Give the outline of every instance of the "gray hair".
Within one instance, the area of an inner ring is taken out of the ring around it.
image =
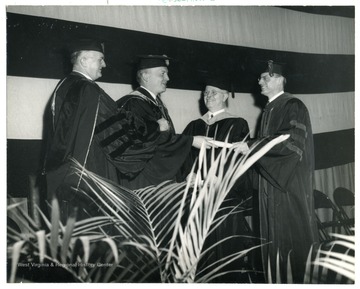
[[[278,78],[282,78],[282,84],[284,88],[285,86],[287,81],[285,77],[282,75],[275,73],[274,72],[274,76]]]
[[[145,69],[141,69],[137,71],[136,75],[136,79],[139,84],[142,85],[142,77],[143,75],[148,73],[148,69],[146,67]]]
[[[82,52],[83,51],[75,51],[77,52],[73,52],[71,55],[71,60],[70,58],[71,64],[75,65],[74,64],[76,63],[80,56]]]

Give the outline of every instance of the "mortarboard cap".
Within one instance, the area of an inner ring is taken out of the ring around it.
[[[69,44],[69,50],[70,54],[74,53],[74,52],[86,50],[91,51],[97,51],[103,53],[104,53],[104,44],[96,40],[92,39],[79,39],[74,41]]]
[[[213,86],[222,90],[231,91],[231,83],[229,79],[225,77],[221,76],[214,76],[207,78],[205,81],[205,85]]]
[[[271,60],[267,61],[267,66],[265,71],[269,73],[271,77],[274,73],[284,76],[285,76],[285,64],[276,62],[272,61],[274,60]]]
[[[169,66],[169,60],[173,58],[171,58],[165,55],[139,55],[138,58],[138,62],[137,69],[139,70],[148,68],[161,67],[165,67]]]

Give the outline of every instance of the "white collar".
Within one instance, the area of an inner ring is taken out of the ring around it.
[[[73,72],[76,72],[84,76],[88,79],[93,81],[91,78],[91,77],[84,73],[76,70],[73,70]]]
[[[153,98],[156,102],[156,95],[149,90],[143,86],[140,86],[147,91],[148,93],[149,91],[149,93]]]
[[[280,91],[280,92],[272,97],[268,100],[269,103],[273,101],[278,97],[284,93],[284,91]]]
[[[213,117],[223,112],[225,112],[225,109],[221,109],[215,112],[212,112],[208,111],[208,117],[210,120],[211,116]]]

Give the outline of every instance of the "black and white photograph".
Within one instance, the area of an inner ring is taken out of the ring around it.
[[[94,1],[35,2],[9,1],[3,7],[4,112],[4,188],[7,198],[4,213],[6,220],[6,264],[5,283],[118,283],[137,284],[180,283],[269,285],[274,284],[355,284],[355,9],[355,1],[331,1],[326,4],[307,1],[287,4],[210,0],[153,0],[148,2]]]

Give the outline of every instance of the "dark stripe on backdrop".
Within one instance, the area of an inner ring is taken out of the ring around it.
[[[323,169],[348,163],[354,162],[355,158],[355,129],[346,129],[348,130],[343,130],[323,133],[315,134],[314,137],[315,164],[316,169]]]
[[[66,43],[77,38],[97,38],[105,43],[105,53],[107,68],[103,70],[102,82],[135,84],[133,65],[135,55],[150,54],[166,54],[176,59],[170,63],[170,88],[199,90],[203,88],[202,81],[207,72],[213,72],[220,73],[232,79],[234,91],[247,93],[256,92],[258,88],[257,79],[265,64],[263,61],[271,59],[278,62],[287,63],[288,80],[287,91],[297,94],[310,94],[344,92],[354,91],[354,78],[355,72],[354,55],[339,55],[311,54],[261,49],[190,40],[122,29],[73,22],[49,18],[7,13],[7,74],[13,76],[60,79],[71,70],[70,63],[64,49]]]
[[[7,170],[8,194],[14,197],[26,197],[29,191],[28,186],[28,174],[39,173],[41,170],[41,150],[42,140],[24,140],[8,139],[7,164]],[[315,169],[322,169],[354,162],[354,129],[348,129],[350,130],[345,130],[323,133],[314,135],[315,151]]]
[[[42,166],[40,161],[43,159],[42,154],[42,140],[25,140],[7,139],[7,194],[12,197],[27,197],[29,193],[29,174],[35,174],[39,175]]]

